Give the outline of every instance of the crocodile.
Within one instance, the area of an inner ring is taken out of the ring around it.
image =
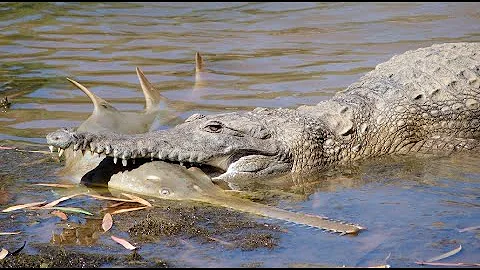
[[[193,167],[187,170],[179,165],[167,163],[162,161],[139,160],[135,163],[124,166],[114,163],[112,158],[103,156],[87,151],[77,154],[69,148],[64,151],[60,150],[59,155],[64,155],[66,164],[61,173],[64,177],[68,177],[75,182],[79,181],[87,185],[107,185],[113,194],[116,190],[125,191],[163,199],[190,200],[198,201],[221,206],[245,212],[307,226],[342,235],[349,234],[356,234],[366,228],[359,225],[316,215],[288,211],[233,196],[212,181],[210,177]],[[174,122],[179,120],[171,112],[167,115],[163,114],[166,106],[160,103],[167,103],[167,101],[146,77],[141,69],[137,67],[136,71],[144,94],[146,103],[145,110],[141,112],[121,112],[108,102],[94,94],[91,90],[74,80],[66,78],[89,97],[95,107],[92,113],[76,130],[92,132],[111,131],[126,134],[146,132],[160,123]],[[195,67],[196,81],[194,91],[200,82],[206,82],[200,77],[203,70],[204,63],[200,54],[196,53],[195,57],[196,63]],[[164,119],[169,115],[171,119]]]
[[[139,158],[147,158],[201,168],[215,179],[230,181],[234,179],[257,178],[286,173],[299,174],[315,171],[321,171],[344,164],[351,164],[362,160],[389,155],[448,155],[452,153],[477,148],[480,135],[480,43],[455,43],[435,44],[429,47],[408,51],[380,64],[342,91],[316,105],[303,105],[295,109],[285,108],[257,108],[253,110],[209,115],[193,114],[182,123],[169,129],[129,135],[112,132],[84,132],[68,128],[60,129],[47,135],[47,143],[60,149],[87,150],[112,157],[115,163],[120,158],[124,164]]]

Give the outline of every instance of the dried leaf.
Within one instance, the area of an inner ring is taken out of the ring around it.
[[[11,150],[16,149],[14,147],[2,146],[0,146],[0,150]]]
[[[20,231],[18,232],[0,232],[0,236],[3,235],[14,235],[22,233]]]
[[[149,202],[144,199],[131,194],[124,193],[120,193],[123,195],[141,204],[145,205],[149,207],[153,207],[152,206]]]
[[[125,209],[121,209],[111,212],[112,216],[114,214],[116,214],[132,211],[140,210],[148,208],[147,206],[142,206],[144,207],[129,208]]]
[[[51,187],[68,188],[72,188],[77,186],[78,185],[68,184],[62,184],[46,183],[38,183],[33,185],[44,186]]]
[[[66,214],[65,213],[58,210],[55,210],[51,212],[51,214],[56,216],[62,219],[63,220],[67,220],[68,218]]]
[[[84,193],[77,193],[79,194],[75,194],[68,196],[63,197],[49,203],[41,207],[43,208],[47,208],[52,207],[60,203],[61,202],[69,199],[79,195],[81,195]]]
[[[125,247],[126,249],[133,250],[137,248],[131,244],[127,241],[121,238],[116,237],[112,235],[111,237],[112,239],[113,240],[118,243]]]
[[[41,205],[46,203],[46,201],[41,201],[43,202],[37,202],[25,204],[12,206],[7,208],[1,211],[4,212],[8,212],[25,208]]]
[[[137,202],[133,200],[122,199],[120,198],[110,197],[102,196],[90,194],[85,194],[85,195],[95,198],[105,200],[119,201],[124,202]]]
[[[457,230],[460,232],[464,232],[473,230],[480,229],[480,226],[471,226],[473,227],[469,227],[462,229]]]
[[[8,250],[2,248],[2,250],[0,252],[0,260],[4,259],[9,253]]]
[[[52,152],[41,150],[30,150],[18,149],[14,149],[17,151],[21,152],[36,153],[48,154],[49,156],[51,153]]]
[[[460,251],[461,251],[462,247],[461,244],[459,247],[451,251],[435,257],[428,260],[425,262],[431,263],[429,262],[434,262],[439,260],[447,258],[456,254]]]
[[[68,212],[81,213],[88,215],[92,215],[93,217],[93,214],[80,208],[70,207],[53,207],[43,208],[43,207],[40,209],[46,209],[59,210],[64,212]]]
[[[115,203],[111,205],[107,206],[107,208],[114,208],[121,205],[125,204],[127,202],[117,202],[119,203]]]
[[[106,232],[111,228],[113,224],[113,220],[111,215],[110,213],[106,213],[103,219],[102,223],[102,227],[105,232]]]
[[[463,266],[467,267],[474,266],[480,266],[480,263],[461,263],[463,262],[457,263],[450,263],[432,262],[414,262],[417,264],[423,265],[440,266]]]

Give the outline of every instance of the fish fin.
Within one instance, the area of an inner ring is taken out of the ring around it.
[[[159,105],[163,102],[167,102],[167,99],[161,95],[159,90],[155,88],[151,82],[147,79],[142,70],[138,67],[136,67],[136,70],[138,78],[140,82],[141,87],[144,94],[146,103],[146,108],[144,109],[148,112],[155,111],[159,109]]]
[[[109,110],[116,110],[110,103],[96,95],[86,87],[74,80],[67,77],[67,80],[71,82],[73,84],[89,97],[94,105],[94,111],[100,112],[103,111],[111,109]]]

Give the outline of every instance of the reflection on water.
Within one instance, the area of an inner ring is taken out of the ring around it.
[[[1,3],[0,8],[0,98],[7,96],[12,104],[6,112],[0,112],[0,145],[8,145],[8,140],[45,143],[44,135],[61,127],[75,127],[89,116],[93,107],[90,100],[64,78],[69,77],[78,81],[121,110],[142,110],[144,99],[134,72],[138,65],[168,100],[167,108],[185,118],[194,113],[211,113],[252,109],[257,106],[272,107],[296,107],[302,104],[315,104],[330,97],[394,54],[442,42],[480,41],[480,3],[50,3]],[[262,261],[262,266],[315,265],[379,265],[391,253],[389,263],[396,266],[412,266],[414,261],[429,258],[452,249],[460,242],[465,249],[450,261],[478,261],[479,231],[459,233],[457,229],[477,225],[480,188],[479,156],[468,156],[431,160],[381,160],[319,178],[275,179],[259,185],[303,195],[306,199],[303,203],[282,202],[283,206],[360,223],[370,229],[354,238],[341,238],[293,226],[280,242],[281,247],[267,252],[250,252],[247,259],[237,251],[224,251],[225,257],[218,258],[218,251],[201,251],[189,260],[196,266],[236,266]],[[201,51],[206,64],[201,83],[195,83],[194,54]],[[24,179],[11,184],[9,188],[23,190]]]

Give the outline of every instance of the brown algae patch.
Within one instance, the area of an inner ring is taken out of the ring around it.
[[[259,248],[267,248],[272,249],[278,245],[279,236],[278,235],[281,231],[280,227],[270,224],[258,222],[247,214],[221,207],[213,206],[204,203],[161,200],[155,203],[155,208],[149,210],[147,215],[141,211],[132,212],[129,216],[118,216],[116,220],[120,230],[127,230],[131,238],[137,241],[155,242],[161,239],[173,240],[169,243],[175,243],[178,238],[185,239],[194,239],[201,243],[215,243],[220,244],[228,248],[239,248],[243,250],[253,250]]]
[[[170,266],[162,260],[146,261],[134,251],[128,255],[110,254],[112,255],[93,253],[89,253],[76,250],[71,250],[55,246],[44,246],[38,248],[38,254],[33,255],[22,253],[12,256],[8,256],[2,260],[0,260],[0,268],[88,268],[107,267],[127,265],[132,266],[160,267],[164,268]]]

